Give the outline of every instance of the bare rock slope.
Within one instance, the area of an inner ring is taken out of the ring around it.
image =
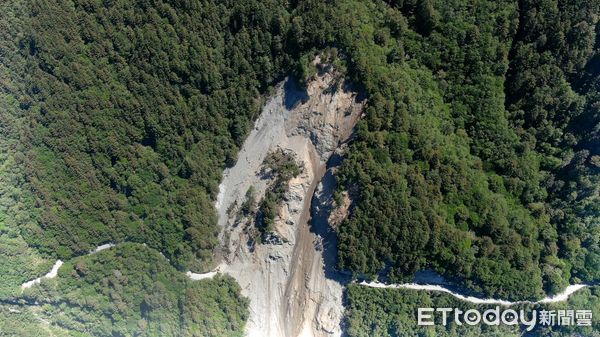
[[[298,89],[290,79],[277,86],[272,96],[267,102],[260,117],[242,147],[236,165],[225,171],[216,205],[222,230],[221,238],[223,243],[220,266],[216,270],[233,276],[242,288],[242,294],[250,298],[250,315],[247,325],[246,335],[252,337],[341,336],[340,324],[343,313],[342,296],[342,284],[327,277],[320,236],[314,233],[309,226],[313,195],[326,170],[326,163],[339,146],[348,138],[362,111],[362,103],[357,98],[357,94],[349,89],[341,76],[330,69],[317,75],[308,82],[306,90]],[[253,188],[256,200],[260,200],[269,184],[269,179],[261,175],[261,165],[267,155],[278,149],[292,154],[303,168],[301,174],[289,182],[289,188],[273,228],[278,240],[274,243],[251,244],[253,237],[253,219],[244,219],[240,214],[241,205],[246,201],[248,189]]]

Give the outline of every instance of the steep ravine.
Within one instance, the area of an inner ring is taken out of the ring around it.
[[[325,71],[308,81],[306,91],[297,88],[290,79],[275,88],[275,92],[267,102],[260,117],[242,147],[236,165],[225,171],[216,205],[222,232],[223,246],[222,261],[217,270],[233,276],[241,286],[242,294],[250,298],[250,315],[247,325],[247,337],[341,336],[340,323],[343,315],[342,294],[342,284],[326,277],[320,239],[309,227],[311,199],[326,170],[326,163],[337,148],[350,134],[362,110],[362,103],[357,98],[357,94],[347,88],[342,76],[332,71]],[[263,196],[270,180],[260,174],[263,161],[267,154],[278,149],[291,153],[303,169],[301,174],[291,180],[278,216],[275,220],[274,232],[281,242],[275,243],[251,244],[254,224],[251,218],[246,219],[240,216],[240,207],[246,200],[246,192],[252,186],[258,201]]]
[[[342,336],[343,288],[351,279],[333,269],[336,253],[336,238],[332,228],[337,221],[331,193],[335,190],[335,171],[341,160],[340,153],[361,113],[363,104],[335,72],[323,72],[308,82],[306,92],[299,90],[290,80],[277,86],[241,150],[236,165],[225,171],[216,205],[222,232],[223,247],[222,260],[216,271],[226,273],[234,277],[242,288],[242,294],[250,298],[250,315],[246,329],[246,337],[301,337]],[[252,186],[259,201],[270,182],[260,175],[261,164],[268,153],[279,148],[295,156],[304,168],[302,174],[289,182],[289,189],[274,228],[282,243],[249,245],[253,224],[251,219],[240,219],[239,208],[246,200],[246,192]],[[396,284],[388,285],[376,282],[361,282],[360,285],[377,288],[399,288],[443,292],[470,303],[495,304],[508,306],[526,303],[553,303],[567,300],[571,294],[587,286],[582,284],[570,285],[563,293],[534,302],[479,298],[462,294],[438,284]],[[195,274],[197,278],[210,277],[210,274]]]
[[[219,217],[221,247],[216,256],[218,265],[213,271],[202,274],[187,272],[192,280],[211,278],[218,273],[225,273],[235,278],[242,288],[242,294],[250,299],[250,314],[246,327],[246,337],[333,337],[342,335],[343,300],[343,287],[352,279],[334,270],[336,254],[336,236],[332,229],[345,215],[346,206],[334,208],[332,194],[335,189],[335,172],[340,163],[343,148],[362,112],[363,103],[344,81],[343,76],[327,66],[321,66],[323,71],[308,82],[305,90],[299,88],[289,79],[275,87],[254,127],[240,150],[236,164],[225,171],[215,206]],[[289,187],[273,226],[277,239],[271,243],[253,243],[256,233],[252,217],[242,217],[240,210],[246,199],[248,188],[253,188],[255,201],[259,203],[272,179],[261,170],[267,154],[280,149],[293,156],[302,168],[301,174],[289,181]],[[422,280],[418,283],[390,284],[363,281],[359,285],[377,288],[396,288],[444,292],[470,303],[509,305],[528,303],[547,303],[565,301],[572,294],[588,285],[571,285],[562,293],[536,302],[478,298],[460,293],[432,280]],[[21,289],[26,289],[48,278],[55,278],[62,263],[59,259],[48,274],[23,284]],[[97,247],[90,255],[115,246],[109,243]],[[9,302],[0,304],[17,305]]]

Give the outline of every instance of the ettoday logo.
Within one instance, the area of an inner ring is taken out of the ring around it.
[[[517,311],[512,309],[501,310],[499,306],[494,307],[496,308],[488,309],[482,312],[476,309],[471,309],[464,311],[457,308],[418,308],[417,313],[417,322],[419,326],[432,326],[440,323],[445,326],[451,322],[457,325],[476,325],[483,324],[491,326],[498,325],[517,325],[524,326],[527,331],[533,330],[537,325],[546,326],[592,326],[592,310],[533,310],[529,312],[522,310]]]

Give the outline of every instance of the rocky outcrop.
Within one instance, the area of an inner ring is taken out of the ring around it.
[[[242,287],[242,294],[250,298],[250,315],[247,325],[247,336],[273,337],[320,336],[340,336],[343,311],[341,283],[327,276],[322,245],[323,238],[310,227],[312,197],[326,171],[326,164],[340,144],[347,139],[362,110],[362,104],[340,74],[325,66],[323,71],[308,82],[306,90],[300,89],[289,79],[276,87],[274,94],[267,102],[261,115],[240,151],[236,165],[225,171],[216,205],[222,232],[223,247],[218,271],[224,272],[234,277]],[[248,189],[252,188],[256,199],[260,200],[269,184],[268,178],[260,174],[261,164],[268,153],[277,149],[291,152],[303,168],[302,173],[289,181],[289,187],[273,227],[276,236],[281,239],[267,244],[252,244],[254,234],[252,219],[240,216],[240,209],[245,201]]]

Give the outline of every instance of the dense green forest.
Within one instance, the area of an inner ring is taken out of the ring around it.
[[[342,168],[341,181],[356,192],[354,213],[340,228],[339,263],[342,268],[372,277],[383,274],[393,281],[407,278],[419,269],[432,268],[451,278],[465,280],[468,286],[489,295],[504,297],[535,298],[543,292],[557,292],[570,282],[593,282],[599,279],[599,165],[597,92],[596,41],[596,21],[599,4],[593,1],[480,1],[475,3],[458,1],[403,1],[368,5],[354,2],[343,5],[347,20],[340,42],[353,48],[346,48],[357,80],[365,86],[370,98],[366,117],[357,128],[356,136]]]
[[[288,62],[281,35],[285,30],[285,9],[278,2],[222,3],[207,1],[142,1],[131,7],[131,2],[75,1],[32,1],[25,34],[20,42],[20,53],[26,57],[26,96],[21,104],[29,116],[22,141],[26,143],[24,169],[42,207],[39,226],[29,224],[23,231],[29,243],[64,259],[87,252],[99,243],[129,241],[146,243],[162,252],[180,268],[206,269],[216,242],[215,216],[212,204],[220,177],[221,168],[235,160],[237,149],[260,106],[259,93],[278,77]]]
[[[23,315],[34,314],[34,319],[21,322],[4,321],[0,314],[0,333],[13,330],[15,335],[34,336],[25,332],[31,323],[43,319],[52,321],[53,327],[57,327],[73,336],[175,336],[242,336],[242,328],[247,316],[246,299],[239,296],[239,287],[232,278],[218,277],[212,280],[191,281],[166,262],[164,257],[151,249],[138,244],[124,244],[91,256],[79,257],[68,262],[61,268],[57,279],[43,281],[41,286],[26,290],[17,300],[26,306],[11,305]],[[41,324],[46,329],[50,328]]]
[[[18,312],[2,309],[0,335],[63,334],[82,336],[240,336],[245,322],[247,304],[233,280],[226,278],[191,283],[180,271],[188,269],[201,270],[209,267],[218,229],[212,204],[222,168],[235,160],[237,148],[261,105],[261,94],[275,78],[282,77],[289,61],[280,36],[288,25],[283,4],[262,2],[244,3],[191,2],[17,1],[0,3],[1,42],[1,146],[0,266],[3,279],[0,296],[3,303],[17,303]],[[56,257],[67,261],[55,282],[44,282],[43,287],[21,294],[19,284],[46,273]],[[127,246],[91,257],[78,257],[106,242],[139,242],[148,246]],[[29,303],[38,300],[42,309]]]
[[[239,297],[239,286],[230,278],[218,278],[207,281],[192,281],[165,262],[165,258],[154,251],[137,244],[126,244],[91,256],[73,259],[60,269],[59,277],[51,281],[43,282],[41,287],[26,291],[22,296],[28,300],[43,303],[44,314],[53,318],[53,323],[70,331],[79,331],[95,336],[123,336],[130,335],[153,336],[242,336],[242,328],[247,316],[246,299]]]
[[[340,187],[352,192],[351,216],[339,226],[338,267],[357,276],[395,281],[409,280],[416,270],[433,269],[479,293],[507,298],[536,298],[562,290],[568,283],[600,281],[600,61],[598,31],[600,3],[593,0],[371,0],[289,1],[135,0],[18,0],[0,3],[0,269],[4,281],[0,288],[0,299],[38,299],[45,306],[13,315],[0,309],[0,323],[10,335],[26,335],[31,328],[14,322],[39,322],[39,314],[54,322],[57,335],[70,330],[82,335],[239,336],[247,313],[238,288],[228,277],[194,284],[177,273],[188,269],[199,271],[209,268],[218,233],[213,203],[223,168],[236,162],[236,153],[272,86],[291,73],[302,83],[311,72],[310,60],[325,47],[337,51],[350,79],[367,97],[364,119],[359,122],[339,173]],[[393,336],[418,301],[429,301],[429,295],[349,287],[348,295],[350,336]],[[19,284],[47,271],[56,257],[67,261],[58,278],[20,296]],[[134,242],[94,256],[80,257],[102,243]],[[581,293],[575,300],[597,306],[597,288]],[[484,332],[457,330],[436,335],[476,335]],[[559,336],[561,332],[539,332],[545,336]],[[394,310],[376,315],[381,306]]]
[[[348,288],[347,322],[348,337],[393,337],[397,336],[408,337],[452,337],[456,336],[467,337],[516,337],[520,336],[535,337],[574,337],[578,336],[595,337],[600,336],[600,327],[597,321],[591,326],[577,326],[549,327],[539,324],[530,332],[524,332],[521,327],[510,326],[506,325],[490,326],[483,324],[471,326],[467,324],[461,319],[462,325],[457,324],[453,317],[448,319],[448,323],[445,327],[438,315],[435,326],[427,327],[417,325],[416,308],[458,308],[464,312],[470,309],[475,309],[482,313],[496,307],[481,305],[470,305],[449,295],[441,293],[430,293],[399,289],[375,289],[352,285]],[[594,317],[600,314],[600,293],[597,288],[583,290],[564,303],[549,305],[524,305],[510,307],[514,310],[522,310],[530,315],[535,309],[538,313],[542,310],[577,310],[581,308],[592,311]],[[508,308],[499,307],[501,311]]]
[[[3,14],[0,23],[0,86],[0,141],[0,271],[3,281],[0,286],[0,297],[10,296],[17,292],[21,283],[45,273],[53,263],[33,249],[31,249],[21,235],[19,225],[25,223],[32,222],[37,213],[33,195],[28,193],[20,162],[24,159],[20,151],[22,147],[19,137],[19,125],[23,125],[25,118],[20,110],[17,93],[22,89],[17,79],[22,68],[22,59],[18,51],[18,46],[10,42],[17,39],[20,33],[16,28],[20,27],[19,19],[23,14],[19,6],[14,4],[2,3],[0,7]]]
[[[280,150],[268,154],[262,165],[262,174],[271,176],[273,181],[265,193],[257,212],[256,217],[256,225],[260,232],[264,235],[273,231],[273,222],[279,211],[279,206],[283,200],[284,196],[288,189],[288,184],[291,179],[297,176],[301,173],[301,167],[296,163],[296,159],[290,154]],[[253,197],[249,194],[248,196],[250,200]]]

